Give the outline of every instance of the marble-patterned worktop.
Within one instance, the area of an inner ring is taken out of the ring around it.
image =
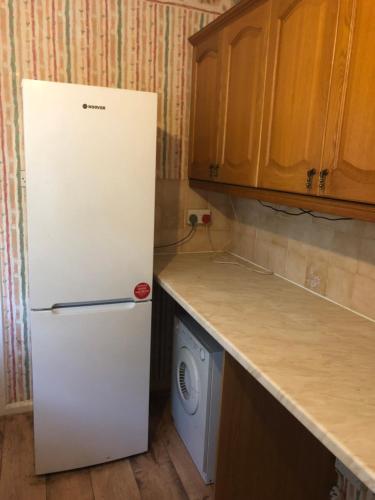
[[[228,254],[199,254],[160,255],[155,257],[154,269],[156,278],[163,288],[208,331],[228,352],[302,423],[370,489],[375,492],[375,323],[273,275],[266,275],[253,272],[256,267],[244,262],[247,268],[228,264],[220,264],[214,261],[236,259]]]

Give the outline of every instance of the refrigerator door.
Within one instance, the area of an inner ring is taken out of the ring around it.
[[[33,363],[35,466],[38,474],[77,468],[121,458],[145,451],[148,445],[149,363],[150,345],[151,302],[74,308],[51,311],[31,312]]]
[[[122,298],[135,298],[134,289],[138,283],[151,284],[153,246],[157,95],[153,93],[39,81],[23,80],[23,91],[29,255],[30,309],[48,308],[55,304]],[[145,286],[141,287],[140,299],[151,299]]]

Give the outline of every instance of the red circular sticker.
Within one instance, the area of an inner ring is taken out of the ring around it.
[[[150,293],[151,289],[149,284],[144,282],[141,282],[136,285],[134,289],[134,295],[139,299],[145,299]]]

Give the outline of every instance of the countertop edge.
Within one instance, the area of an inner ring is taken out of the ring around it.
[[[202,316],[196,312],[194,308],[165,281],[157,274],[155,274],[155,279],[164,290],[200,324],[231,356],[238,361],[245,370],[250,374],[273,396],[305,427],[334,455],[373,492],[375,492],[375,471],[370,470],[360,461],[356,458],[332,436],[325,429],[321,427],[305,412],[301,408],[295,401],[286,394],[273,382],[263,375],[261,371],[245,356],[239,351],[217,330]]]

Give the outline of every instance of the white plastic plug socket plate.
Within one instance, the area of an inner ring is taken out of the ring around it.
[[[196,215],[197,219],[197,224],[199,224],[203,225],[203,217],[204,215],[208,215],[211,220],[211,210],[207,209],[188,209],[186,212],[186,223],[187,225],[191,225],[190,218],[191,215]]]

